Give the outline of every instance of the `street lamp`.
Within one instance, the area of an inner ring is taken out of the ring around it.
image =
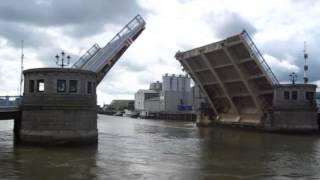
[[[54,57],[56,58],[56,63],[59,67],[60,65],[62,69],[66,66],[68,66],[70,63],[71,56],[69,55],[66,56],[66,54],[63,50],[61,53],[61,58],[58,54]],[[65,55],[67,59],[67,62],[65,62]],[[60,62],[62,63],[59,63]]]
[[[291,82],[292,80],[292,84],[295,84],[296,81],[298,76],[297,75],[295,72],[293,72],[289,75],[290,77]]]

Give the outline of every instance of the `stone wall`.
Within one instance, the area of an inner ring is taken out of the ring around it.
[[[304,109],[300,110],[287,110],[281,109],[283,110],[273,110],[271,114],[270,126],[266,126],[267,129],[270,130],[293,131],[300,132],[305,132],[318,131],[318,127],[317,114],[314,110],[308,111]]]
[[[317,109],[315,101],[315,97],[316,85],[308,84],[283,84],[274,88],[273,106],[268,115],[264,123],[265,129],[272,130],[288,131],[303,132],[307,132],[318,131],[319,127],[317,117]],[[293,92],[295,92],[295,97],[293,97]],[[312,96],[309,96],[311,92]]]

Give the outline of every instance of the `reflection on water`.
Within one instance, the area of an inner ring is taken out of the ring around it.
[[[201,147],[203,148],[202,155],[205,159],[201,161],[206,172],[208,172],[208,177],[218,177],[228,179],[232,178],[237,179],[241,178],[252,179],[268,179],[277,177],[277,179],[283,179],[320,177],[320,173],[318,172],[320,159],[318,148],[320,141],[318,136],[301,136],[252,132],[247,132],[242,130],[211,128],[207,128],[203,129],[199,129],[201,136],[205,139]]]
[[[18,147],[13,145],[13,121],[0,121],[0,179],[122,179],[256,179],[319,179],[320,157],[319,151],[320,145],[320,136],[299,136],[262,133],[231,129],[211,128],[197,128],[193,123],[187,122],[132,119],[119,117],[99,116],[99,142],[97,146],[70,148],[52,148]]]

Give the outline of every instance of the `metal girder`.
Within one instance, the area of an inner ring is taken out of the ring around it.
[[[225,53],[228,57],[232,63],[234,68],[235,68],[236,72],[238,73],[240,78],[244,84],[252,98],[255,105],[258,110],[258,112],[262,112],[262,108],[260,104],[258,102],[257,97],[253,92],[250,87],[247,81],[243,75],[243,74],[236,63],[236,62],[230,54],[227,48],[225,47],[222,48]]]
[[[231,96],[230,95],[226,89],[224,85],[219,77],[216,73],[212,66],[209,62],[207,58],[204,54],[200,52],[200,56],[204,62],[205,62],[208,67],[209,67],[210,71],[218,82],[219,86],[221,87],[225,94],[227,98],[229,103],[236,114],[239,114],[239,112],[234,103],[232,100]]]
[[[192,76],[200,87],[202,91],[208,99],[209,102],[212,108],[216,115],[218,115],[218,112],[215,106],[210,97],[211,96],[208,96],[207,92],[206,92],[202,83],[198,78],[190,67],[187,61],[185,59],[181,60],[183,59],[179,60],[184,63],[183,64],[187,67],[187,70],[190,71],[188,72],[192,74]]]

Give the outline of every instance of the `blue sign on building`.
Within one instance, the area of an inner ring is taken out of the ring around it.
[[[192,111],[192,106],[188,105],[178,105],[177,109],[178,107],[178,111]]]

